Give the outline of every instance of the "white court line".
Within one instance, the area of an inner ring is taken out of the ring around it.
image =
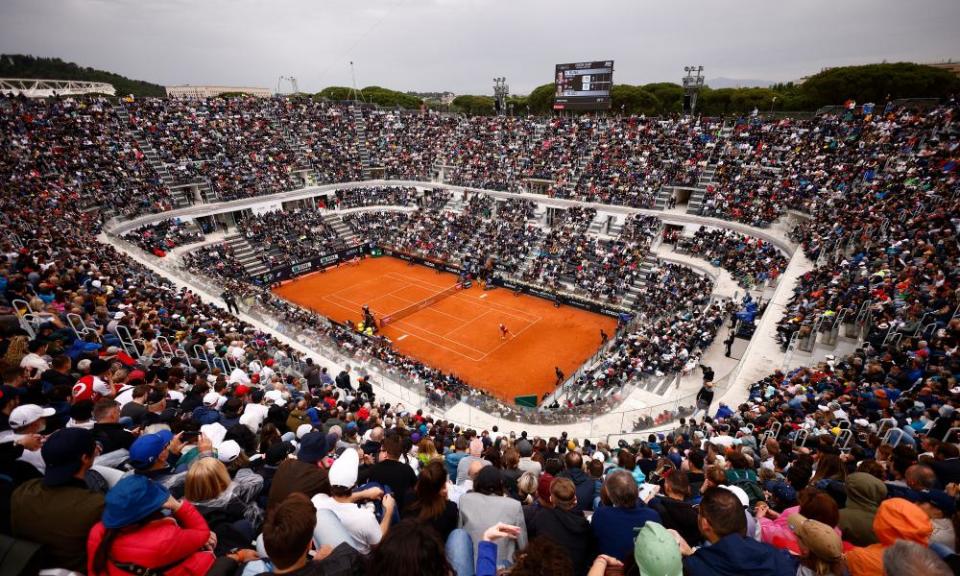
[[[349,307],[339,302],[335,301],[331,298],[335,298],[358,308],[362,308],[363,304],[357,303],[347,298],[332,293],[322,297],[329,302],[348,309]],[[384,297],[389,296],[408,303],[411,304],[415,301],[410,301],[404,298],[394,295],[394,293],[409,287],[405,286],[391,292],[382,294],[373,299],[375,300]],[[375,308],[371,307],[371,311],[382,316],[387,313],[379,311]]]
[[[406,333],[397,338],[397,342],[409,336],[417,338],[429,344],[442,348],[474,362],[481,362],[489,356],[542,320],[540,316],[516,309],[502,304],[487,302],[485,307],[493,308],[496,313],[504,314],[529,323],[525,327],[517,332],[509,339],[502,342],[488,352],[483,351],[417,325],[406,322],[404,318],[396,322],[397,326],[404,322],[407,326]],[[349,311],[354,306],[359,308],[364,305],[339,295],[343,292],[355,290],[359,286],[376,281],[382,277],[407,283],[391,291],[377,296],[374,300],[387,296],[411,303],[415,302],[399,296],[395,296],[396,292],[412,287],[424,288],[424,284],[432,288],[439,288],[441,286],[415,278],[410,278],[398,273],[391,272],[377,277],[325,295],[321,297],[328,302]],[[489,308],[474,318],[467,320],[429,306],[429,309],[441,315],[464,323],[446,334],[451,334],[490,313]],[[410,329],[418,330],[482,355],[478,359],[443,344],[414,333]],[[477,298],[460,290],[452,297],[463,296],[468,300],[474,300],[479,304],[480,299],[487,297],[486,293]],[[383,315],[383,313],[371,308],[374,312]],[[506,308],[509,312],[498,308]],[[536,318],[530,321],[530,317]]]
[[[501,343],[492,350],[483,356],[479,361],[483,360],[488,356],[494,353],[498,350],[503,346],[517,338],[531,327],[539,322],[539,320],[532,322],[518,332],[510,338],[501,342]]]
[[[478,297],[475,297],[467,291],[461,291],[451,297],[461,296],[466,300],[474,300],[476,304],[484,304],[500,313],[529,322],[543,320],[541,316],[518,309],[512,307],[504,304],[491,302],[481,303],[480,299],[487,297],[486,293]],[[391,272],[384,276],[399,276],[413,285],[420,284],[425,284],[433,288],[440,288],[440,286],[424,281],[405,277],[396,273]],[[450,316],[456,319],[461,318]],[[394,277],[392,279],[396,280],[398,278]]]
[[[409,336],[420,340],[435,347],[441,348],[457,355],[471,362],[478,362],[487,356],[485,355],[478,359],[468,355],[444,345],[432,339],[427,338],[411,332],[410,331]]]
[[[465,348],[484,355],[484,351],[462,343],[422,327],[416,325],[412,325],[413,328],[434,336],[438,337]],[[409,324],[404,317],[403,319],[396,321],[395,325],[403,322]]]
[[[451,330],[446,333],[446,335],[450,335],[461,330],[476,320],[478,320],[483,317],[487,315],[490,311],[485,311],[475,318],[471,320],[465,322],[455,327]]]

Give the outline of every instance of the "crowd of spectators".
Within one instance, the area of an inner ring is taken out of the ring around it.
[[[712,264],[728,271],[741,287],[749,289],[764,286],[768,281],[774,283],[787,266],[788,260],[785,254],[772,243],[758,238],[751,237],[729,229],[709,229],[702,225],[692,236],[679,238],[675,244],[678,249],[707,260]]]
[[[522,277],[527,281],[540,283],[556,290],[570,288],[594,299],[618,303],[622,302],[629,288],[642,282],[641,265],[648,254],[651,241],[656,235],[655,231],[660,226],[657,219],[632,219],[627,225],[627,236],[622,235],[615,238],[604,238],[588,233],[596,217],[596,210],[592,208],[571,207],[554,221],[549,232],[538,249],[534,260],[524,272]]]
[[[166,253],[175,248],[203,241],[204,236],[201,230],[191,222],[185,222],[175,218],[141,226],[122,235],[124,239],[131,241],[145,251],[160,257],[164,257]]]
[[[290,210],[278,210],[247,216],[237,222],[237,230],[246,239],[248,243],[260,251],[265,264],[270,268],[280,267],[334,252],[344,247],[344,241],[324,219],[324,213],[316,209],[306,208],[298,208]]]
[[[106,214],[131,216],[147,212],[168,210],[174,207],[168,191],[138,146],[122,132],[115,116],[115,105],[105,98],[92,97],[39,100],[0,95],[0,172],[6,185],[15,188],[23,198],[44,197],[56,205],[70,200],[72,207],[100,211]]]
[[[811,218],[793,230],[794,239],[802,242],[807,255],[820,261],[820,266],[800,277],[778,330],[784,347],[795,333],[807,337],[822,318],[821,330],[833,329],[841,315],[846,323],[853,323],[864,312],[858,327],[878,349],[890,335],[932,337],[955,316],[960,299],[956,291],[959,257],[957,247],[958,180],[956,174],[957,129],[954,109],[940,108],[925,114],[902,111],[884,123],[901,126],[905,133],[933,133],[939,136],[898,150],[883,162],[888,168],[871,174],[869,181],[841,197],[814,204]]]
[[[366,129],[366,143],[372,166],[383,169],[385,178],[429,181],[433,179],[439,165],[445,160],[444,153],[450,146],[450,141],[456,137],[458,117],[434,113],[407,113],[396,111],[371,108],[363,110]]]
[[[363,187],[336,191],[335,206],[340,209],[354,208],[367,206],[416,205],[416,188],[406,187]]]
[[[298,165],[298,157],[276,123],[277,112],[287,108],[284,100],[241,97],[221,97],[205,99],[139,99],[125,104],[129,117],[129,128],[145,135],[177,183],[209,182],[214,193],[223,201],[286,191],[298,187],[290,174]]]
[[[43,104],[5,99],[0,204],[7,229],[0,261],[0,304],[5,312],[0,349],[0,532],[38,545],[22,557],[5,556],[15,574],[47,567],[97,574],[311,574],[444,575],[543,574],[596,576],[619,569],[638,574],[870,575],[949,574],[958,568],[957,497],[960,491],[959,411],[957,285],[957,110],[954,103],[922,113],[896,109],[872,119],[856,116],[836,124],[860,126],[843,139],[827,138],[824,146],[855,147],[871,166],[841,195],[817,193],[798,200],[815,216],[794,233],[821,263],[801,284],[790,312],[809,318],[866,303],[871,319],[867,339],[852,355],[764,378],[750,387],[748,401],[736,407],[706,405],[671,431],[614,446],[560,434],[553,438],[460,427],[420,411],[377,401],[367,381],[345,368],[334,377],[275,338],[168,282],[96,238],[105,215],[86,208],[116,194],[130,214],[164,207],[129,191],[119,159],[123,140],[104,134],[109,122],[96,123],[98,100],[59,99]],[[691,367],[725,316],[726,306],[713,304],[638,323],[616,339],[609,365],[590,376],[613,380],[630,371],[659,373]],[[264,119],[241,108],[222,122],[225,134]],[[466,389],[451,376],[440,377],[421,367],[443,394]],[[28,301],[33,314],[29,332],[12,313],[13,300]],[[585,230],[594,218],[586,211],[568,216],[570,229]],[[464,218],[483,220],[488,203],[473,199]],[[381,360],[407,368],[410,361],[379,345]],[[86,162],[101,157],[107,177],[88,188],[97,170]],[[761,201],[739,217],[764,218]],[[356,345],[358,335],[340,329],[336,336]],[[83,321],[80,333],[70,326],[68,315]]]
[[[665,185],[696,185],[702,162],[706,157],[705,145],[713,140],[712,131],[715,127],[697,122],[694,118],[668,119],[633,117],[612,117],[598,121],[597,138],[591,154],[573,190],[560,191],[559,195],[589,201],[651,209],[659,189]]]

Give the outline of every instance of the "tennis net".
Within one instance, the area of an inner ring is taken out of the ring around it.
[[[381,326],[385,326],[391,323],[399,320],[409,315],[425,308],[441,300],[454,294],[461,288],[459,283],[434,294],[425,299],[385,316],[381,318]]]

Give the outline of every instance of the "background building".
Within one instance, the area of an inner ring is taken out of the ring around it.
[[[250,87],[201,85],[197,86],[187,85],[181,86],[165,86],[166,90],[167,96],[177,98],[201,98],[214,97],[224,93],[230,93],[239,92],[252,95],[258,97],[270,97],[273,93],[269,88],[259,87]]]

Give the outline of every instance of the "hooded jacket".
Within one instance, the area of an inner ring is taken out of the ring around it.
[[[576,510],[580,511],[593,510],[594,497],[599,494],[596,491],[596,482],[581,469],[571,469],[563,472],[558,476],[568,478],[574,483],[576,492],[577,502]]]
[[[846,506],[839,511],[839,521],[838,526],[842,531],[844,539],[857,546],[868,546],[877,542],[873,527],[874,518],[880,503],[887,497],[887,489],[885,483],[870,474],[859,472],[848,476],[846,482]]]
[[[884,501],[878,508],[873,524],[878,543],[865,547],[854,549],[847,554],[847,564],[852,576],[870,576],[883,573],[883,551],[897,540],[909,540],[926,547],[933,529],[932,523],[926,513],[916,505],[902,498],[893,498]]]
[[[195,408],[192,413],[192,419],[203,425],[217,423],[221,421],[221,413],[215,408],[202,405]]]
[[[109,551],[110,560],[102,573],[94,570],[93,563],[97,549],[106,534],[106,530],[102,522],[97,523],[90,532],[87,544],[88,574],[93,575],[125,576],[129,573],[118,567],[117,563],[129,563],[148,568],[172,566],[164,572],[168,576],[194,576],[206,573],[216,560],[213,553],[202,549],[209,539],[210,531],[205,520],[189,501],[183,501],[178,511],[170,518],[156,520],[124,530],[114,540]]]
[[[546,508],[540,507],[527,528],[530,540],[543,535],[558,545],[567,552],[574,566],[574,574],[581,576],[586,574],[596,554],[596,547],[590,523],[586,519],[581,512],[573,510],[562,510],[555,508]]]
[[[722,538],[712,545],[700,548],[692,555],[684,559],[684,576],[771,576],[792,575],[797,572],[796,562],[787,552],[738,534],[731,534]]]
[[[650,501],[650,507],[660,515],[664,528],[676,530],[690,546],[699,545],[703,540],[698,524],[698,510],[689,502],[675,499],[664,496],[659,496]]]

